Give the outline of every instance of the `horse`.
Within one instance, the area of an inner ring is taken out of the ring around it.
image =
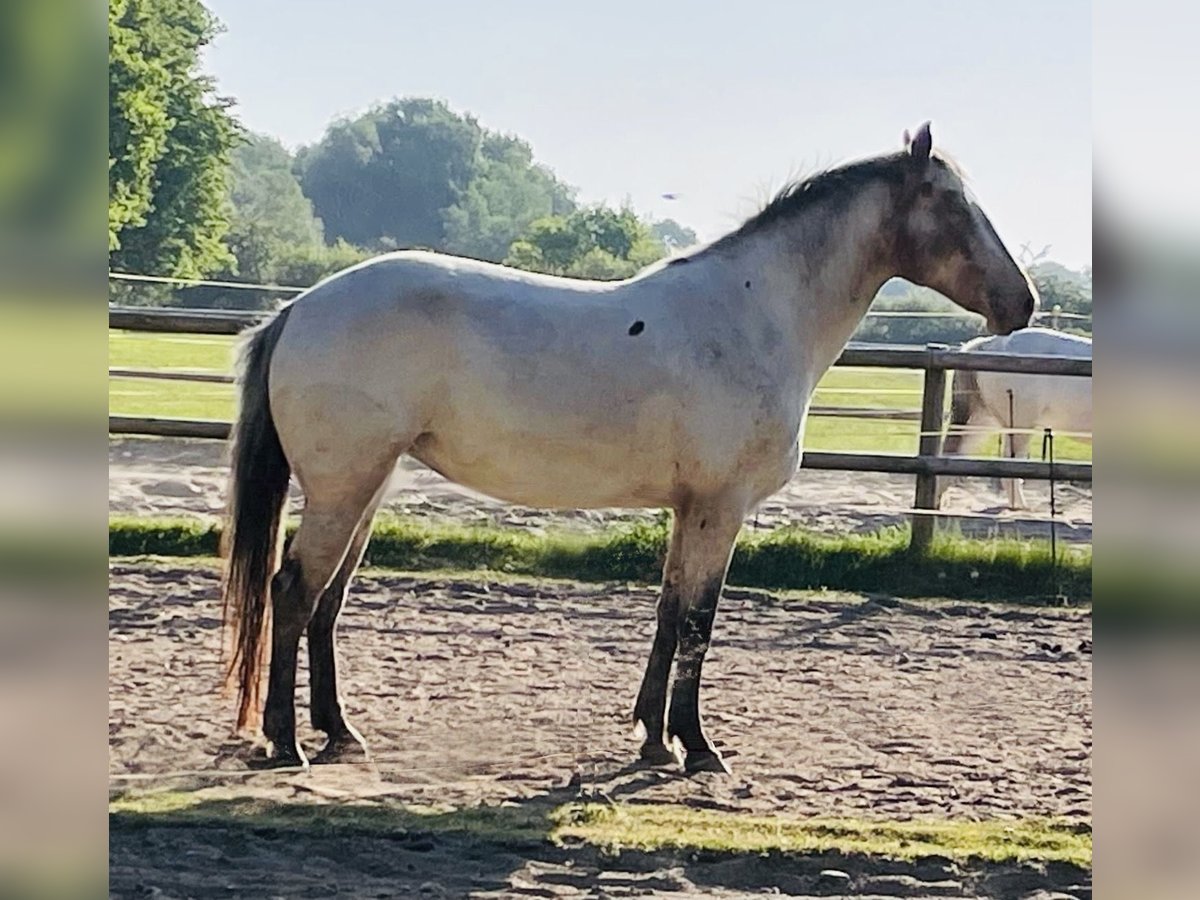
[[[957,370],[952,377],[951,414],[943,449],[944,455],[968,455],[986,440],[993,428],[1012,429],[1003,433],[1002,447],[1005,457],[1027,458],[1033,432],[1051,428],[1091,442],[1092,414],[1091,379],[1046,375]],[[967,341],[960,349],[965,352],[1012,353],[1092,359],[1092,339],[1039,327],[1028,327],[1004,336],[984,336]],[[1001,479],[1011,509],[1026,509],[1026,502],[1021,479]],[[955,479],[939,479],[938,506],[945,490]]]
[[[758,212],[724,237],[614,282],[567,279],[424,251],[391,252],[339,272],[306,291],[249,335],[239,356],[239,413],[232,436],[229,506],[224,533],[223,619],[232,642],[226,675],[238,694],[237,731],[261,725],[263,766],[309,764],[296,739],[294,697],[299,638],[307,631],[311,678],[311,723],[328,738],[312,762],[368,759],[365,741],[343,714],[337,683],[334,629],[352,577],[360,564],[377,508],[399,457],[405,453],[452,481],[503,501],[542,508],[657,508],[672,511],[652,646],[633,712],[644,763],[702,771],[729,771],[701,725],[699,694],[702,668],[735,540],[747,512],[790,480],[797,469],[810,397],[886,280],[896,276],[939,290],[1004,334],[1027,324],[1035,306],[1035,289],[966,188],[958,165],[934,148],[928,122],[896,152],[862,159],[790,183]],[[282,515],[292,473],[305,495],[301,521],[286,548],[281,547]],[[268,632],[270,640],[266,700],[257,716]]]

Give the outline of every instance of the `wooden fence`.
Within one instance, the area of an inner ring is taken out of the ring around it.
[[[941,455],[946,389],[946,371],[951,369],[1079,377],[1092,376],[1092,360],[960,351],[941,345],[906,347],[850,345],[833,365],[859,367],[916,369],[925,372],[920,411],[833,406],[812,406],[809,414],[915,421],[921,423],[917,456],[805,451],[801,466],[812,469],[909,474],[916,475],[914,510],[930,510],[930,514],[913,513],[912,542],[914,549],[927,547],[933,536],[938,476],[996,477],[1092,482],[1092,466],[1088,463],[1039,462],[1030,460],[947,457]],[[234,335],[259,321],[264,314],[227,311],[109,307],[110,329],[147,332]],[[218,421],[109,416],[110,434],[223,439],[229,435],[230,423]],[[229,383],[233,379],[229,375],[113,368],[109,370],[112,377],[151,378]]]

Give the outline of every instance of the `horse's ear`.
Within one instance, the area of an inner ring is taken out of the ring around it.
[[[902,149],[908,150],[911,144],[912,140],[911,134],[908,129],[904,129],[902,136]]]
[[[931,122],[926,122],[918,128],[916,135],[912,140],[909,150],[915,161],[923,162],[928,160],[932,151]]]

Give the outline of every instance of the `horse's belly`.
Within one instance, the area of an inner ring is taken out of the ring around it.
[[[435,434],[422,435],[410,452],[413,457],[451,481],[504,502],[542,508],[663,507],[671,505],[673,482],[669,467],[630,448],[620,449],[579,442],[530,438],[517,442],[498,440],[485,447],[445,439]]]

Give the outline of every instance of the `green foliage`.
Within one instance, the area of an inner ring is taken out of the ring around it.
[[[366,254],[340,242],[329,249],[323,243],[321,225],[292,170],[293,156],[276,140],[268,136],[249,133],[233,148],[228,173],[227,214],[231,223],[225,240],[233,258],[212,275],[218,279],[263,284],[278,284],[305,287],[335,270],[363,259]],[[271,308],[280,298],[279,292],[236,290],[212,286],[174,288],[138,283],[118,288],[122,303],[252,310]]]
[[[1090,316],[1092,312],[1092,286],[1090,269],[1077,273],[1057,263],[1046,261],[1031,266],[1029,272],[1040,295],[1040,309],[1045,312],[1053,311],[1057,307],[1064,313]],[[1059,329],[1092,336],[1092,323],[1090,319],[1064,318],[1059,321]],[[1043,316],[1039,323],[1049,326],[1052,319]]]
[[[873,301],[871,311],[938,313],[949,315],[919,317],[871,317],[864,321],[851,339],[858,341],[921,345],[932,342],[955,345],[986,333],[983,317],[966,312],[944,295],[895,277],[883,285]],[[1021,254],[1028,273],[1040,295],[1039,314],[1032,324],[1091,335],[1092,291],[1092,273],[1090,265],[1076,271],[1045,257],[1048,247],[1039,254]],[[1060,312],[1084,315],[1089,319],[1062,318],[1056,325],[1049,314],[1057,305]]]
[[[457,114],[440,101],[405,97],[377,106],[357,118],[334,123],[317,145],[300,151],[296,164],[303,190],[323,222],[327,236],[374,249],[424,247],[494,261],[503,259],[515,237],[538,218],[569,213],[574,207],[573,190],[559,181],[549,169],[534,162],[530,146],[519,138],[487,131],[472,116]]]
[[[673,219],[669,218],[652,222],[650,226],[651,233],[670,251],[681,250],[696,244],[699,240],[694,230],[680,224]]]
[[[372,253],[349,244],[339,238],[334,244],[291,245],[284,248],[274,264],[274,272],[278,283],[303,287],[311,285],[341,270],[371,257]]]
[[[983,317],[967,312],[942,295],[930,289],[901,282],[908,288],[902,293],[890,283],[877,296],[871,306],[871,312],[891,312],[942,313],[938,316],[868,316],[860,325],[853,335],[851,340],[878,343],[913,344],[919,345],[934,342],[956,345],[986,332]]]
[[[91,16],[53,2],[0,2],[0,254],[0,269],[10,281],[17,270],[36,272],[39,282],[46,278],[45,266],[58,268],[49,277],[62,275],[64,244],[68,245],[73,260],[81,258],[89,268],[94,263],[96,204],[101,201],[95,180],[96,166],[104,139],[104,113],[96,98],[96,79],[102,59]]]
[[[871,311],[946,313],[942,316],[890,317],[872,316],[864,320],[851,339],[858,341],[921,345],[932,342],[956,345],[987,332],[982,317],[968,313],[944,296],[932,290],[895,279],[884,285],[872,304]],[[1046,314],[1058,306],[1061,312],[1091,316],[1092,310],[1091,269],[1077,272],[1049,260],[1030,266],[1029,273],[1040,295],[1040,310]],[[1063,318],[1058,324],[1059,330],[1091,335],[1091,320]],[[1051,328],[1053,321],[1048,314],[1034,319],[1034,324]]]
[[[287,150],[275,139],[264,135],[251,134],[232,151],[230,185],[231,225],[227,241],[236,258],[236,264],[230,273],[245,281],[270,283],[279,281],[276,265],[284,247],[319,247],[323,242],[322,225],[313,213],[312,203],[304,195],[292,170],[293,160]]]
[[[513,137],[484,132],[477,171],[458,201],[443,211],[444,241],[443,249],[451,253],[498,262],[504,258],[513,240],[537,218],[569,213],[574,207],[571,189],[559,182],[550,170],[533,162],[531,149],[527,143]]]
[[[593,206],[574,211],[569,216],[551,216],[536,220],[514,241],[504,262],[508,265],[528,270],[573,277],[603,280],[614,280],[629,277],[647,265],[666,255],[666,247],[630,209],[614,210],[604,206]]]
[[[198,0],[116,0],[109,6],[109,264],[112,269],[196,278],[217,270],[232,259],[223,239],[227,229],[226,176],[229,154],[239,131],[224,99],[213,97],[213,80],[199,73],[199,54],[218,32],[218,23]]]
[[[908,551],[908,529],[892,528],[873,534],[821,535],[785,527],[766,533],[741,536],[729,572],[730,584],[778,589],[824,589],[882,592],[896,596],[931,596],[1053,603],[1049,548],[1046,542],[1009,539],[971,540],[950,534],[939,535],[928,552],[917,556]],[[628,524],[593,534],[557,533],[539,535],[513,528],[431,525],[414,520],[383,516],[376,523],[366,556],[366,564],[411,570],[483,569],[523,575],[581,580],[656,582],[660,577],[667,536],[666,522]],[[213,555],[218,545],[218,527],[189,520],[118,518],[109,522],[109,555]],[[1091,600],[1091,553],[1085,550],[1064,555],[1058,562],[1058,590],[1079,602]]]

